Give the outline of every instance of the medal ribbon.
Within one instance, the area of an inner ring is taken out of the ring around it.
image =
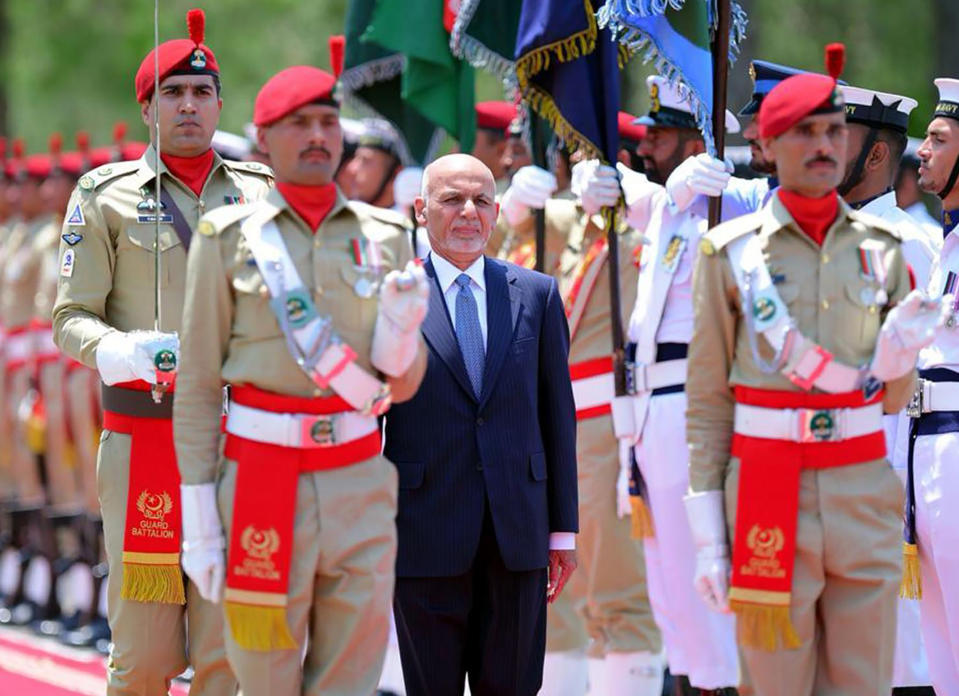
[[[874,433],[839,441],[805,443],[734,435],[730,452],[740,460],[740,466],[733,548],[730,605],[736,614],[740,644],[775,652],[780,641],[785,649],[798,648],[802,642],[790,620],[791,592],[799,508],[800,473],[803,468],[829,468],[871,461],[885,457],[884,432],[880,428]],[[881,401],[882,390],[867,401],[861,391],[827,394],[767,390],[735,386],[735,401],[739,403],[769,408],[826,409],[863,406]]]
[[[352,238],[351,243],[354,265],[358,267],[365,267],[374,270],[378,270],[383,267],[383,260],[381,248],[378,242],[364,238]]]
[[[185,604],[184,588],[179,559],[181,535],[180,478],[174,449],[172,420],[168,418],[143,418],[104,410],[103,429],[131,435],[131,446],[122,560],[123,566],[121,598],[134,601]],[[151,386],[144,382],[131,382],[116,385],[123,388],[147,392]]]

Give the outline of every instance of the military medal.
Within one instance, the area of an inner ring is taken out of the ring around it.
[[[355,282],[353,288],[356,295],[367,300],[373,296],[375,288],[374,284],[370,279],[365,276],[359,276]]]
[[[859,254],[861,267],[860,276],[870,282],[870,286],[863,288],[860,292],[860,299],[864,304],[872,306],[885,306],[888,302],[888,295],[885,289],[887,270],[883,258],[884,248],[882,244],[874,240],[866,240],[859,245]]]
[[[679,235],[673,235],[670,239],[665,248],[661,261],[664,267],[670,274],[675,273],[686,244],[686,239]]]
[[[354,282],[353,287],[355,294],[360,297],[366,299],[373,297],[379,287],[379,277],[383,268],[382,250],[379,243],[365,238],[352,238],[350,242],[354,268],[361,274]]]

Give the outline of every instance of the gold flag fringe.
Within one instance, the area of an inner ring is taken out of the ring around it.
[[[152,602],[184,605],[185,597],[182,572],[179,564],[173,565],[149,565],[133,563],[123,563],[121,594],[122,599],[144,602]]]
[[[801,647],[801,642],[790,620],[789,606],[773,606],[730,600],[730,606],[737,616],[737,630],[740,644],[747,647],[765,650],[771,652],[776,651],[780,640],[784,649],[795,649]]]
[[[247,650],[263,652],[286,649],[295,649],[299,647],[291,635],[287,624],[285,607],[252,605],[226,601],[225,608],[232,635],[238,646]]]

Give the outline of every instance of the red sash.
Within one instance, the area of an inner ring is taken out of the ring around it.
[[[799,479],[802,468],[829,468],[871,461],[886,456],[883,430],[879,428],[875,433],[834,442],[796,442],[750,437],[735,433],[730,452],[741,460],[733,548],[730,606],[736,612],[740,642],[747,646],[774,651],[780,639],[785,648],[796,648],[801,644],[789,617],[799,504]],[[860,391],[840,394],[813,394],[802,392],[764,390],[737,386],[734,393],[737,403],[770,408],[826,409],[863,406],[881,401],[882,390],[867,402]]]
[[[180,478],[174,449],[172,420],[168,418],[146,418],[104,411],[103,429],[131,435],[131,447],[123,551],[123,572],[121,597],[128,600],[180,604],[185,604],[184,586],[179,561],[181,534]],[[120,388],[148,392],[151,385],[141,381],[115,385]]]
[[[382,451],[379,430],[343,444],[307,449],[280,446],[250,440],[227,433],[224,455],[238,464],[232,512],[231,535],[228,551],[225,607],[233,638],[244,649],[262,651],[299,648],[290,633],[286,619],[287,594],[293,542],[297,484],[300,473],[344,467],[375,457]],[[354,410],[339,396],[327,398],[303,398],[280,395],[248,386],[232,388],[231,399],[245,406],[274,412],[326,415]]]

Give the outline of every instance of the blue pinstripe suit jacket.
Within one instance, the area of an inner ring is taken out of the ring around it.
[[[524,571],[547,566],[548,533],[578,531],[575,438],[575,412],[568,368],[569,335],[564,309],[554,278],[487,257],[485,263],[488,326],[487,349],[482,395],[474,396],[445,302],[430,260],[424,266],[432,282],[429,311],[421,329],[428,348],[428,368],[423,382],[413,400],[394,405],[387,414],[385,455],[396,465],[399,475],[398,544],[397,575],[401,577],[445,577],[467,572],[477,551],[487,500],[501,556],[509,570]]]

